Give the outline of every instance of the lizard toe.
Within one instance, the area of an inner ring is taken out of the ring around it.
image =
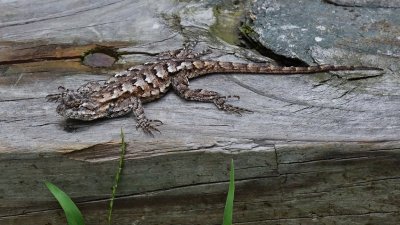
[[[230,104],[226,104],[225,98],[220,98],[215,100],[214,99],[214,103],[218,108],[218,109],[229,112],[235,113],[239,115],[240,116],[242,116],[242,113],[249,113],[254,112],[245,108],[235,106]]]
[[[162,121],[158,120],[153,120],[143,119],[143,120],[139,122],[136,126],[136,130],[137,129],[141,128],[145,134],[149,135],[153,137],[154,137],[153,131],[157,132],[161,134],[161,132],[156,127],[161,125],[163,124]]]

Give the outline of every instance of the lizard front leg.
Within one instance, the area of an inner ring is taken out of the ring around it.
[[[138,125],[137,123],[136,129],[141,128],[144,132],[145,133],[149,135],[154,136],[152,132],[152,131],[161,132],[155,127],[164,124],[159,120],[151,120],[147,119],[140,99],[136,97],[132,97],[134,98],[131,98],[131,105],[133,113],[136,118]]]
[[[189,82],[187,76],[183,73],[172,78],[172,86],[175,92],[181,97],[187,100],[194,101],[207,102],[214,103],[217,107],[219,109],[224,111],[236,113],[240,115],[244,112],[253,112],[247,109],[231,105],[226,103],[226,100],[230,98],[235,98],[239,99],[239,96],[224,96],[215,91],[211,91],[203,89],[195,89],[193,90],[189,88]]]

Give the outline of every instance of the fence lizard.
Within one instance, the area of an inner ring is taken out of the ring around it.
[[[88,82],[75,91],[59,87],[60,93],[48,95],[46,100],[60,103],[56,109],[57,113],[67,118],[88,121],[103,118],[111,118],[121,116],[133,112],[137,122],[136,128],[140,128],[146,133],[152,136],[152,131],[159,131],[156,127],[163,123],[158,120],[150,120],[146,117],[142,103],[150,102],[163,96],[170,87],[181,97],[190,101],[210,102],[216,105],[218,109],[239,114],[252,111],[225,103],[228,98],[239,98],[239,96],[224,96],[217,92],[203,89],[190,89],[189,80],[203,75],[215,73],[241,73],[287,75],[292,74],[308,74],[333,71],[354,70],[380,70],[382,69],[371,67],[339,66],[327,65],[303,67],[281,67],[258,63],[241,63],[205,60],[201,60],[200,56],[209,52],[194,53],[190,50],[184,49],[161,53],[157,62],[147,63],[132,67],[127,70],[117,74],[105,82]]]

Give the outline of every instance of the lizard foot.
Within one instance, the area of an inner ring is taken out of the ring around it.
[[[238,114],[240,116],[242,116],[242,113],[251,113],[254,111],[248,110],[248,109],[235,106],[228,104],[227,105],[225,101],[226,97],[222,97],[214,100],[214,104],[221,110]]]
[[[50,94],[45,97],[48,103],[49,102],[57,102],[61,100],[62,98],[62,92],[65,92],[66,90],[63,86],[59,86],[58,89],[61,93],[55,94]]]
[[[61,94],[49,94],[51,95],[47,95],[46,98],[47,102],[58,102],[61,98]]]
[[[154,134],[151,132],[153,131],[157,131],[155,132],[161,133],[156,127],[161,125],[163,124],[162,121],[158,120],[152,120],[144,119],[140,121],[139,121],[137,125],[136,124],[136,129],[141,128],[145,134],[149,135],[153,137],[154,137]]]

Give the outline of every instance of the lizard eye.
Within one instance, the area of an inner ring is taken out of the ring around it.
[[[87,109],[92,110],[96,109],[96,106],[94,104],[85,102],[85,104],[84,102],[81,106]]]

